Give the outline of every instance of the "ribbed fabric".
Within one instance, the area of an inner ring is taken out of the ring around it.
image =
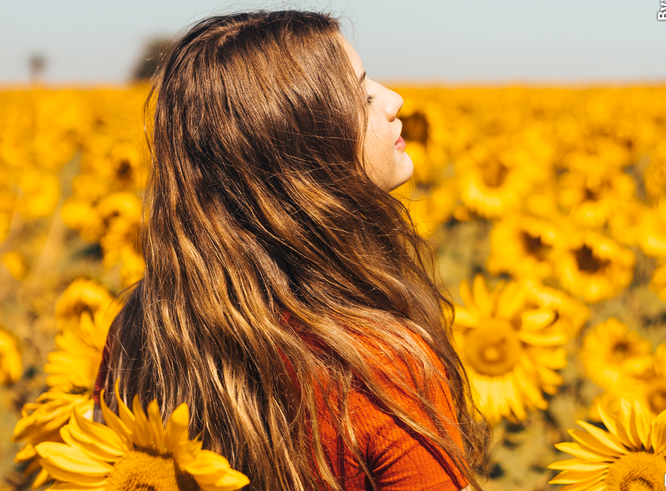
[[[376,401],[364,390],[351,390],[348,397],[348,406],[352,423],[364,460],[368,464],[378,489],[382,491],[457,491],[467,486],[468,482],[447,455],[382,409]],[[372,489],[354,455],[344,444],[333,425],[331,416],[324,402],[324,396],[316,389],[315,394],[323,449],[327,461],[345,491],[363,491]],[[457,422],[450,392],[448,386],[441,387],[437,383],[431,390],[434,394],[434,402],[446,419]],[[93,394],[94,402],[99,405],[99,394],[105,380],[109,350],[107,339]],[[378,369],[385,373],[390,371],[399,376],[406,382],[411,382],[408,367],[388,363]],[[448,377],[448,373],[435,354],[420,337],[414,334],[414,339],[426,351],[431,362]],[[410,413],[414,419],[434,431],[434,426],[421,408],[413,405]],[[401,391],[387,383],[387,378],[380,383],[397,401],[407,402]],[[450,425],[446,430],[462,450],[462,438],[456,427]],[[328,489],[323,483],[317,491]],[[289,321],[289,314],[285,313],[285,321]]]

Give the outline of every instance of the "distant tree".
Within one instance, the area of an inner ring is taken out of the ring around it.
[[[153,38],[145,43],[142,54],[138,61],[136,62],[132,71],[132,80],[136,82],[147,81],[156,72],[162,60],[171,48],[172,42],[168,37],[161,36]]]
[[[46,56],[42,53],[34,53],[30,55],[28,62],[29,68],[30,78],[32,83],[38,82],[42,77],[44,73],[46,66],[47,61]]]

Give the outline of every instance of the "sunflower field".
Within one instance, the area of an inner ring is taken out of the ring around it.
[[[409,209],[418,231],[439,249],[438,272],[457,306],[453,333],[479,406],[493,424],[494,438],[486,456],[490,475],[486,490],[663,491],[666,469],[666,86],[546,87],[441,87],[393,87],[406,101],[399,115],[415,171],[411,182],[392,192]],[[65,89],[38,87],[0,90],[0,404],[5,415],[0,421],[0,490],[55,489],[131,489],[149,484],[155,489],[232,490],[247,485],[247,477],[230,468],[224,457],[201,449],[201,443],[187,437],[188,406],[182,405],[163,426],[156,400],[144,412],[139,403],[120,407],[117,415],[103,407],[106,425],[92,422],[92,392],[110,322],[122,306],[114,296],[141,277],[144,269],[140,240],[141,200],[149,169],[149,155],[144,136],[142,108],[149,87],[139,85],[121,88]],[[164,455],[153,477],[137,477],[136,469],[154,468],[157,457]]]

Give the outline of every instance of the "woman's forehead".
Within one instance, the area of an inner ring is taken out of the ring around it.
[[[364,71],[363,63],[360,57],[354,48],[348,40],[342,35],[340,35],[341,40],[344,47],[348,55],[355,72],[358,78],[359,78],[363,75]]]

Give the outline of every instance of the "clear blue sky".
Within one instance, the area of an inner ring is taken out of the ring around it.
[[[657,22],[660,0],[361,0],[297,1],[286,2],[183,0],[0,0],[0,85],[28,82],[27,58],[34,52],[44,53],[48,59],[44,80],[53,83],[121,83],[126,81],[145,41],[153,36],[173,34],[206,15],[256,8],[277,9],[286,8],[323,9],[346,17],[347,34],[361,56],[369,76],[384,82],[503,83],[525,83],[666,82],[666,22]]]

